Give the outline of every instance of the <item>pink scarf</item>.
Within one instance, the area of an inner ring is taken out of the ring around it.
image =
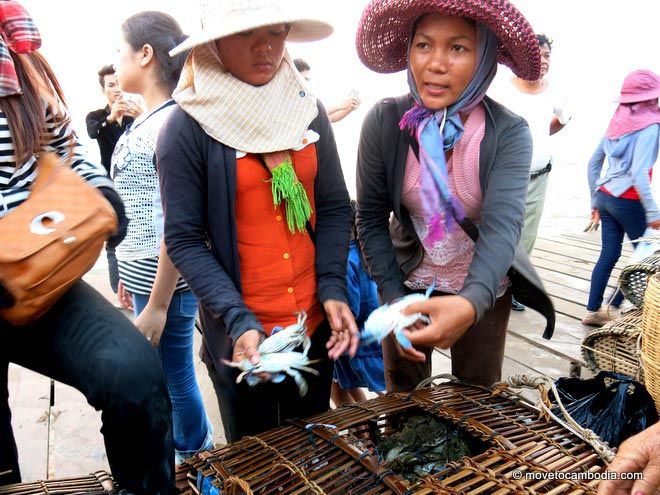
[[[630,103],[623,103],[619,105],[612,118],[606,132],[605,137],[609,139],[617,139],[625,135],[645,128],[653,124],[660,123],[660,109],[658,106],[658,99]]]

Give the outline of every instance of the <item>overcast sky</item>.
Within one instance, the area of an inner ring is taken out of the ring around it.
[[[551,0],[515,0],[516,4],[528,18],[537,32],[545,32],[555,40],[550,78],[551,84],[562,89],[571,104],[575,118],[555,139],[556,157],[583,166],[607,125],[622,80],[629,71],[646,67],[660,73],[660,37],[658,27],[660,0]],[[86,137],[83,126],[86,113],[105,104],[95,74],[100,67],[114,61],[120,38],[120,23],[133,13],[145,10],[161,10],[174,16],[188,34],[200,27],[199,0],[117,0],[110,2],[83,0],[22,0],[38,24],[43,36],[43,50],[61,80],[80,135]],[[302,56],[312,65],[312,89],[328,106],[346,97],[353,88],[359,91],[363,104],[359,110],[334,126],[349,187],[353,189],[353,172],[360,124],[366,110],[380,98],[405,93],[405,77],[401,74],[385,76],[372,73],[360,64],[354,49],[354,35],[365,0],[306,0],[319,4],[319,13],[335,25],[335,33],[327,40],[306,45],[292,44],[288,48],[293,57]],[[497,77],[506,77],[506,71],[502,69]]]

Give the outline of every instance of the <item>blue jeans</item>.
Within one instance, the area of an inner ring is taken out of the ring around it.
[[[602,227],[601,253],[592,273],[588,305],[586,310],[595,311],[599,309],[603,301],[604,295],[611,273],[621,254],[624,234],[632,241],[642,236],[647,227],[645,212],[641,202],[637,200],[618,198],[598,190],[596,204],[600,214]],[[616,307],[620,306],[624,298],[621,291],[617,291],[610,303]]]
[[[174,437],[177,461],[191,456],[200,450],[206,450],[213,447],[212,436],[213,430],[206,413],[195,373],[193,354],[193,339],[195,328],[195,317],[197,309],[197,301],[190,290],[174,293],[168,309],[166,323],[158,349],[172,405],[172,414]],[[139,315],[148,302],[149,296],[141,294],[132,294],[135,316]]]

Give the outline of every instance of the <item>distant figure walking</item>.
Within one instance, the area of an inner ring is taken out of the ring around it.
[[[611,120],[605,135],[600,142],[589,163],[588,176],[592,207],[591,220],[595,224],[602,220],[602,238],[601,253],[592,273],[589,297],[586,314],[582,321],[585,325],[602,326],[611,319],[601,306],[609,277],[621,254],[624,233],[633,241],[643,235],[647,228],[660,229],[660,212],[652,195],[651,180],[653,166],[658,157],[660,130],[660,110],[657,105],[660,94],[660,76],[649,70],[638,70],[629,74],[624,80],[618,107]],[[623,300],[623,295],[619,290],[610,303],[613,307],[619,307]],[[604,177],[600,178],[603,165],[607,156],[608,166]]]

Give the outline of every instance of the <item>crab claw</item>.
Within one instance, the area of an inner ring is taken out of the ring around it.
[[[290,375],[294,380],[298,387],[300,397],[305,396],[308,390],[308,385],[306,381],[302,375],[297,371],[293,369],[289,369],[286,373]]]
[[[271,374],[271,376],[270,380],[274,383],[281,383],[286,378],[284,373],[275,373],[273,374]]]
[[[411,349],[413,348],[412,344],[408,338],[407,338],[403,332],[403,330],[395,330],[394,334],[399,345],[405,349]]]
[[[225,359],[221,359],[222,363],[228,366],[235,368],[241,369],[245,371],[249,371],[249,369],[244,369],[245,365],[245,361],[240,361],[236,362],[227,360]],[[251,363],[247,362],[251,365],[249,366],[252,367]]]
[[[250,372],[245,375],[245,379],[249,386],[254,386],[258,384],[262,381],[259,377]]]

